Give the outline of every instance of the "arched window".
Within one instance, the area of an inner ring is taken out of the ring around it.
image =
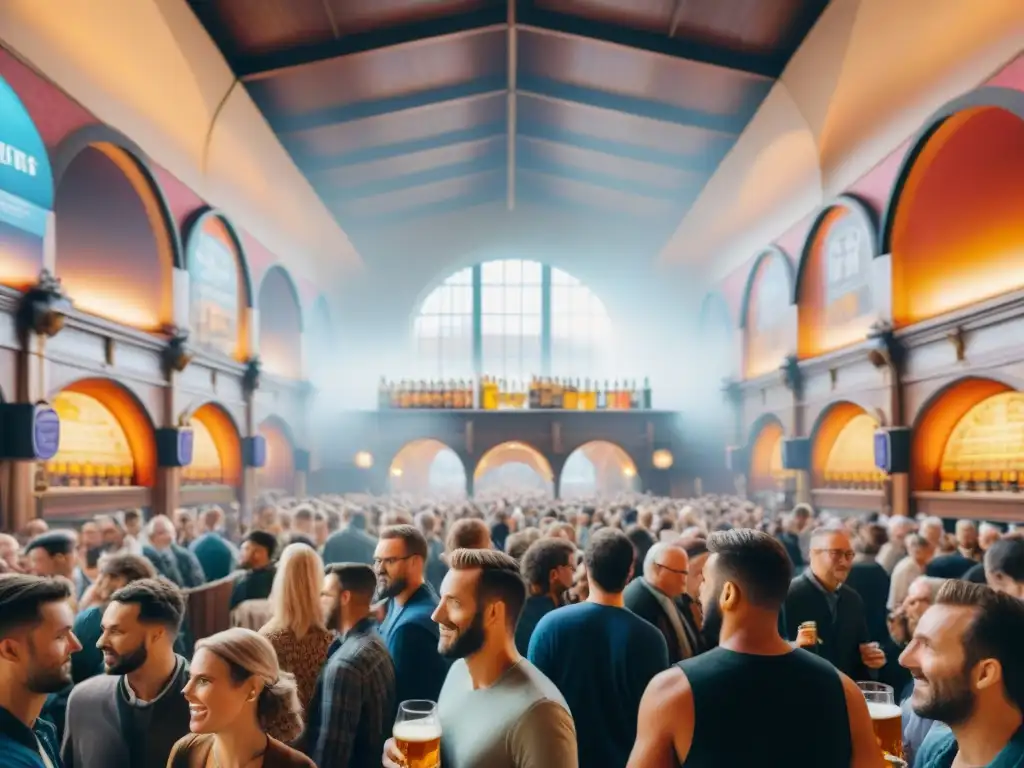
[[[426,297],[413,324],[422,377],[447,379],[487,375],[522,382],[535,375],[582,378],[607,374],[608,357],[613,345],[610,320],[604,304],[587,286],[570,274],[532,260],[508,259],[483,262],[453,274]]]
[[[424,301],[414,325],[414,334],[417,346],[417,352],[424,375],[431,377],[452,378],[472,377],[474,370],[474,300],[473,269],[465,268],[455,273],[430,293]]]

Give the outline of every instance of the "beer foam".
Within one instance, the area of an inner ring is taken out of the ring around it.
[[[867,704],[870,717],[874,720],[884,720],[894,718],[898,718],[902,716],[901,708],[895,704],[872,702],[868,701]]]
[[[442,734],[440,724],[436,722],[426,722],[413,720],[395,723],[392,736],[397,740],[408,742],[426,742],[441,738]]]

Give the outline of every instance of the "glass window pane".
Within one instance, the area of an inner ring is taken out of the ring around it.
[[[508,260],[504,262],[504,283],[507,285],[516,285],[521,284],[523,277],[523,271],[522,267],[523,263],[521,260]]]
[[[435,337],[438,335],[440,325],[438,316],[434,315],[428,315],[421,318],[422,322],[420,330],[422,336]]]
[[[541,334],[542,326],[541,317],[538,315],[524,315],[522,318],[522,334],[525,336],[535,336],[539,338]]]
[[[571,337],[575,340],[588,340],[590,337],[590,318],[586,316],[573,316],[571,320]]]
[[[481,266],[481,282],[486,285],[500,285],[504,283],[504,263],[501,261],[484,262]]]
[[[540,262],[532,261],[524,261],[522,268],[522,284],[540,284],[542,277],[542,266]]]
[[[450,284],[457,285],[466,285],[468,286],[472,284],[472,268],[464,268],[453,275],[448,281]]]
[[[482,289],[482,312],[490,314],[499,314],[504,312],[505,303],[504,300],[504,288],[495,286],[484,286]]]
[[[440,303],[440,294],[444,289],[443,287],[439,287],[431,292],[424,301],[420,309],[421,314],[435,314],[439,311]]]
[[[481,324],[482,334],[486,337],[499,337],[503,332],[503,319],[501,316],[489,315],[483,315],[481,319]]]
[[[505,298],[504,311],[507,313],[520,313],[522,310],[523,288],[518,286],[509,286],[505,288]]]
[[[552,286],[551,293],[551,305],[553,313],[571,313],[570,298],[570,288],[563,286]]]
[[[527,286],[522,289],[522,311],[526,314],[541,314],[542,290],[540,286]]]
[[[521,333],[521,317],[518,315],[506,315],[504,318],[504,334],[508,337],[518,337]]]
[[[450,314],[452,311],[452,288],[449,286],[443,286],[440,290],[439,313],[444,314]]]

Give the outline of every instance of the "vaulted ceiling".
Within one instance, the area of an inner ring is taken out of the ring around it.
[[[754,114],[794,52],[828,4],[828,0],[188,0],[192,8],[297,165],[347,232],[357,235],[452,211],[474,212],[482,206],[512,210],[537,206],[655,231],[671,234]]]

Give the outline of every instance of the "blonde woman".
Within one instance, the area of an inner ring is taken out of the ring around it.
[[[274,646],[281,668],[295,675],[300,703],[305,711],[308,707],[314,692],[317,677],[326,660],[328,650],[335,636],[325,626],[319,599],[324,577],[324,567],[320,556],[308,545],[296,543],[285,548],[280,558],[270,594],[271,620],[258,631]]]
[[[273,648],[266,639],[248,629],[234,628],[213,635],[198,642],[189,670],[190,678],[182,692],[189,705],[191,733],[178,741],[169,754],[167,768],[308,768],[316,766],[310,759],[268,734],[268,725],[273,722],[283,729],[282,736],[287,739],[295,738],[302,730],[302,720],[294,679],[290,674],[281,671]]]

